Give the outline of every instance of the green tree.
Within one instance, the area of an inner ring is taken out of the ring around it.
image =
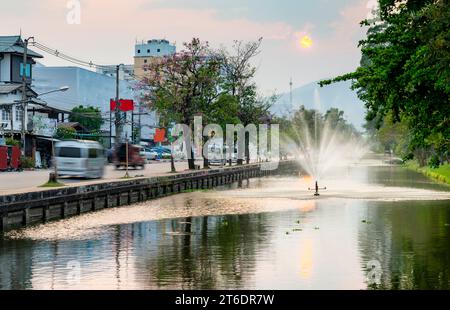
[[[268,98],[264,98],[258,95],[257,87],[253,80],[256,72],[256,68],[252,63],[253,58],[259,54],[262,38],[257,40],[248,42],[240,41],[235,41],[230,51],[225,49],[218,52],[222,61],[222,67],[223,77],[221,87],[224,91],[234,98],[238,106],[238,111],[237,116],[241,125],[257,124],[270,122],[271,118],[269,109],[277,99],[275,95]],[[248,164],[250,159],[249,150],[249,139],[247,134],[245,141],[245,156]],[[242,164],[242,159],[238,159],[238,164]]]
[[[365,20],[360,23],[368,27],[367,38],[359,42],[363,56],[360,67],[354,72],[336,78],[332,80],[322,81],[321,85],[344,80],[354,80],[353,88],[358,90],[358,95],[365,103],[367,110],[367,121],[374,121],[377,128],[382,126],[384,118],[390,113],[394,122],[399,122],[403,116],[408,119],[410,135],[409,146],[415,153],[421,154],[439,150],[448,150],[450,143],[450,106],[449,102],[450,84],[450,7],[447,0],[379,0],[379,18],[372,20]]]
[[[58,127],[55,134],[55,138],[60,139],[73,139],[75,138],[77,133],[75,129],[71,127],[59,126],[61,127]]]
[[[207,42],[203,42],[196,38],[189,43],[185,43],[183,51],[153,62],[147,66],[151,77],[145,79],[144,83],[148,85],[151,90],[146,96],[148,102],[150,107],[158,112],[162,121],[167,124],[172,122],[185,124],[192,128],[194,117],[197,115],[202,115],[206,118],[205,121],[211,121],[215,120],[215,116],[225,115],[218,110],[226,111],[228,105],[217,105],[217,99],[220,98],[221,92],[218,86],[221,78],[220,70],[221,66],[221,59],[211,51]],[[188,159],[189,169],[195,169],[195,163],[192,152]],[[229,101],[222,101],[223,104]]]
[[[101,113],[99,109],[91,106],[85,107],[81,105],[80,106],[73,108],[69,117],[70,122],[77,122],[89,130],[90,133],[98,133],[103,123],[103,119]]]

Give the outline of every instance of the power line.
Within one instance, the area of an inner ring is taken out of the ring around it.
[[[38,49],[43,51],[54,56],[75,64],[82,66],[99,69],[110,69],[116,67],[113,65],[103,65],[97,64],[92,61],[87,61],[75,58],[59,51],[58,49],[54,49],[50,47],[35,40],[34,41],[29,43]]]

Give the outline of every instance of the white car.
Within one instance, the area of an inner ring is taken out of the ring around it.
[[[149,149],[145,148],[143,154],[144,152],[143,156],[144,155],[147,161],[156,160],[158,156],[158,153],[154,151],[152,151]]]

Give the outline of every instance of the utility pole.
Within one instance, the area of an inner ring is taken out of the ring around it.
[[[132,109],[131,114],[131,140],[132,144],[135,144],[135,140],[134,125],[134,112]]]
[[[110,102],[109,117],[109,130],[110,128],[109,133],[109,148],[112,149],[112,109],[111,104]]]
[[[26,75],[27,61],[27,53],[28,39],[25,39],[24,42],[23,62],[22,65],[22,105],[21,103],[22,109],[22,124],[21,129],[22,151],[22,155],[26,156],[25,155],[26,144],[25,131],[25,122],[26,112],[27,90],[27,79]]]
[[[141,107],[141,103],[139,100],[138,109],[139,113],[138,118],[138,136],[139,134],[138,139],[138,144],[140,144],[142,135],[141,134],[141,112],[142,114]]]
[[[115,146],[118,147],[121,141],[122,130],[121,117],[119,107],[119,75],[120,65],[116,65],[116,95],[115,102],[116,100],[115,111]]]

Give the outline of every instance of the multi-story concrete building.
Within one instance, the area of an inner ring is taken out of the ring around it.
[[[56,109],[70,112],[74,108],[81,105],[85,107],[90,106],[100,109],[103,120],[103,124],[101,130],[104,137],[110,136],[110,99],[115,98],[116,88],[116,82],[115,78],[111,77],[78,67],[50,67],[40,66],[35,68],[35,78],[34,83],[36,91],[43,92],[56,88],[54,87],[62,83],[68,86],[69,90],[65,93],[56,93],[47,95],[45,100]],[[133,94],[127,81],[121,81],[119,91],[121,98],[132,99]],[[115,127],[114,124],[114,114],[111,121],[112,132],[111,136],[114,138]],[[129,137],[131,132],[130,126],[124,125],[124,133],[128,133]],[[61,121],[68,121],[69,114],[67,114]]]
[[[168,41],[164,39],[160,40],[156,39],[153,39],[146,42],[142,42],[135,45],[134,68],[134,75],[137,79],[141,79],[146,76],[146,71],[145,66],[149,64],[156,59],[166,56],[172,55],[176,53],[176,46]]]
[[[35,69],[35,76],[34,81],[35,89],[40,92],[45,92],[61,84],[69,86],[69,90],[63,94],[61,93],[53,93],[45,97],[47,103],[56,109],[64,111],[70,111],[75,107],[82,105],[86,106],[98,107],[104,120],[101,129],[104,138],[111,137],[111,145],[114,144],[115,135],[114,116],[114,112],[110,114],[110,99],[114,99],[116,95],[116,80],[115,76],[94,72],[83,68],[75,67],[53,67],[37,66]],[[131,124],[135,128],[141,128],[140,132],[141,134],[140,139],[136,138],[135,140],[148,141],[153,141],[154,129],[157,125],[157,119],[154,112],[147,111],[141,102],[141,95],[139,90],[135,90],[135,80],[119,80],[119,95],[121,99],[132,99],[135,103],[135,111],[126,113],[124,122],[123,134],[130,138],[132,137]],[[68,114],[64,119],[67,120]]]
[[[130,81],[134,80],[134,65],[128,64],[130,65],[123,65],[119,66],[119,79],[122,80]],[[116,67],[114,66],[108,66],[110,67],[105,67],[99,68],[95,71],[98,73],[110,76],[115,78],[117,73],[116,72]]]

